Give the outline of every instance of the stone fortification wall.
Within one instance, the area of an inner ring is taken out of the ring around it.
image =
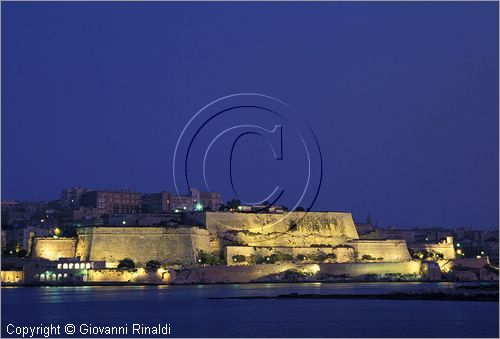
[[[226,246],[226,253],[227,265],[248,265],[250,262],[240,262],[233,260],[234,256],[242,255],[247,258],[251,258],[251,256],[260,256],[265,258],[277,253],[281,253],[289,255],[293,258],[293,261],[301,260],[305,263],[310,262],[314,263],[317,258],[325,257],[332,254],[335,254],[335,262],[350,262],[354,261],[354,251],[352,247],[343,247],[345,246],[337,247],[259,247],[237,246]],[[298,260],[298,256],[302,256],[302,258]]]
[[[375,260],[373,261],[396,262],[410,261],[411,257],[408,250],[406,242],[403,240],[354,240],[352,241],[346,242],[346,245],[352,246],[356,254],[356,260],[367,260],[362,257],[366,254]]]
[[[78,240],[74,238],[57,238],[57,239],[50,237],[35,237],[33,243],[31,257],[36,258],[41,258],[51,260],[57,260],[60,258],[70,258],[75,256],[76,245]]]
[[[169,271],[160,269],[156,272],[146,272],[144,269],[140,268],[135,270],[103,269],[94,269],[88,270],[86,281],[90,283],[114,283],[118,282],[122,283],[151,284],[168,284],[170,279]]]
[[[288,214],[245,213],[204,212],[202,213],[190,213],[186,215],[186,223],[205,226],[212,236],[212,245],[214,250],[221,253],[225,245],[242,245],[268,247],[308,247],[312,245],[323,245],[334,246],[351,239],[359,239],[351,213],[329,212],[295,212]]]
[[[167,227],[89,227],[78,230],[78,245],[75,254],[84,260],[103,260],[109,263],[115,263],[124,258],[130,258],[137,264],[143,264],[150,260],[157,260],[168,263],[174,263],[191,264],[195,262],[198,249],[211,252],[209,235],[206,230],[192,227],[171,228]]]
[[[434,243],[436,244],[428,243],[419,243],[409,244],[411,245],[409,247],[413,250],[417,251],[422,250],[433,252],[441,253],[443,255],[443,259],[450,260],[455,259],[456,257],[455,251],[453,243],[441,242],[443,243]]]
[[[266,257],[279,252],[284,254],[291,255],[293,261],[297,261],[297,255],[307,256],[307,260],[314,262],[323,256],[334,254],[334,258],[328,259],[328,262],[352,262],[359,261],[382,262],[403,262],[411,260],[410,255],[404,240],[354,240],[346,242],[342,245],[329,247],[278,247],[242,246],[227,246],[225,252],[228,265],[245,265],[249,262],[234,261],[234,256],[243,255],[248,259],[255,255]]]
[[[406,261],[408,262],[389,263],[385,262],[373,263],[353,263],[331,264],[319,264],[321,274],[336,275],[336,276],[345,275],[353,277],[371,274],[379,275],[390,274],[415,274],[417,275],[421,273],[421,263],[418,261]]]
[[[420,274],[420,262],[413,261],[402,263],[352,263],[340,264],[336,263],[316,264],[292,264],[294,263],[275,265],[225,266],[201,267],[194,267],[181,270],[171,270],[170,275],[170,284],[219,283],[247,283],[254,282],[275,281],[275,275],[291,270],[303,272],[310,274],[312,278],[323,279],[329,276],[344,276],[355,277],[372,274],[380,275],[389,274]]]
[[[387,239],[400,240],[404,240],[408,243],[412,243],[415,242],[415,232],[407,230],[403,230],[381,229],[375,229],[371,231],[362,235],[360,235],[360,239],[373,240],[383,240]]]
[[[244,283],[255,282],[266,278],[266,277],[293,269],[298,269],[309,272],[313,274],[317,272],[320,267],[316,264],[307,264],[303,265],[289,264],[283,264],[279,265],[262,265],[240,266],[205,266],[195,267],[179,270],[170,270],[170,284],[185,284],[208,283]]]
[[[5,284],[20,283],[24,282],[24,272],[22,271],[1,271],[1,277],[0,281]]]

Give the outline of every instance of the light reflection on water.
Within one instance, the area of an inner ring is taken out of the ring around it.
[[[298,337],[450,337],[498,337],[498,302],[432,301],[348,300],[234,300],[208,299],[212,297],[256,296],[269,296],[293,293],[309,293],[326,294],[337,293],[362,294],[442,288],[456,288],[458,283],[313,283],[293,284],[279,283],[218,285],[162,286],[100,286],[17,288],[2,288],[2,329],[5,336],[5,324],[12,323],[20,325],[47,323],[89,323],[116,326],[134,323],[155,324],[169,322],[172,326],[173,336],[196,337],[275,337],[279,336]]]

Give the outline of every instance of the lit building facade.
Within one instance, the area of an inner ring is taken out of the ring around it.
[[[169,192],[165,192],[145,194],[141,197],[142,203],[142,213],[167,213],[171,211],[170,203],[170,199],[171,195]]]
[[[88,191],[82,197],[82,205],[85,207],[96,208],[99,215],[108,214],[124,214],[141,213],[141,194],[136,192],[124,191]]]

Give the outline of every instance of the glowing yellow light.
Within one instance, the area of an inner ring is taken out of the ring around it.
[[[311,266],[311,269],[310,269],[313,274],[315,274],[320,271],[320,266],[317,264],[315,264]]]
[[[460,255],[462,254],[462,250],[460,249],[459,249],[455,252]]]
[[[55,236],[59,236],[61,233],[61,231],[57,226],[54,230],[54,234]]]

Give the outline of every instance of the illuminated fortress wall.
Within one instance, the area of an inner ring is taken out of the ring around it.
[[[253,255],[258,255],[263,257],[270,256],[279,252],[285,254],[291,255],[293,260],[297,260],[298,255],[305,256],[309,260],[313,260],[318,257],[334,254],[334,259],[330,261],[339,263],[360,261],[367,262],[406,262],[412,260],[404,240],[371,240],[367,241],[361,240],[353,240],[347,242],[340,246],[336,247],[267,247],[245,246],[227,246],[225,250],[228,265],[244,265],[248,262],[235,262],[233,256],[242,255],[249,259]],[[368,260],[362,256],[370,256]]]
[[[109,263],[117,262],[124,258],[130,258],[136,263],[144,263],[150,260],[158,260],[162,262],[177,262],[185,264],[190,264],[195,262],[198,250],[210,251],[209,233],[203,229],[188,227],[173,228],[165,227],[89,227],[78,230],[78,245],[75,254],[84,260],[103,260]]]
[[[212,236],[212,248],[222,254],[223,246],[240,244],[250,246],[277,247],[307,247],[313,245],[320,245],[335,246],[343,243],[348,240],[359,239],[351,213],[329,212],[294,212],[286,217],[286,214],[246,213],[232,213],[206,212],[204,213],[191,213],[186,216],[186,223],[194,225],[201,225],[206,227]]]
[[[452,260],[456,258],[455,250],[452,237],[449,237],[451,240],[441,242],[436,244],[426,243],[419,243],[411,244],[411,248],[416,251],[423,250],[439,253],[443,255],[443,259]]]
[[[357,277],[370,274],[398,274],[407,275],[405,274],[417,275],[421,274],[421,262],[411,261],[402,263],[367,263],[321,264],[299,264],[285,263],[278,265],[224,266],[202,266],[185,268],[180,270],[170,270],[170,284],[177,284],[218,283],[237,283],[268,282],[266,281],[276,282],[276,275],[291,270],[299,271],[310,274],[318,278],[324,278],[330,276],[342,276]]]
[[[105,282],[128,282],[137,283],[160,284],[168,283],[170,278],[169,272],[160,268],[157,272],[146,272],[144,268],[139,268],[133,271],[117,269],[94,269],[88,271],[87,282],[96,282],[100,283]]]
[[[352,246],[356,254],[356,260],[362,260],[364,255],[368,255],[376,260],[374,261],[397,262],[411,261],[411,257],[405,240],[355,240],[346,242],[346,245]]]
[[[51,237],[35,237],[34,239],[31,256],[35,258],[42,258],[50,260],[57,260],[60,258],[71,258],[75,256],[76,247],[77,239],[73,238],[59,238],[55,239]]]
[[[299,254],[308,256],[317,254],[319,248],[326,254],[335,253],[335,262],[367,261],[402,262],[411,260],[405,240],[359,240],[351,213],[321,212],[301,212],[293,213],[287,218],[282,214],[258,214],[205,212],[205,213],[191,213],[186,216],[185,222],[206,228],[193,227],[105,226],[84,227],[79,229],[77,238],[35,238],[32,256],[54,260],[64,257],[79,257],[83,260],[106,261],[111,268],[124,258],[131,258],[135,263],[140,265],[150,260],[157,260],[169,264],[182,264],[187,265],[196,263],[198,251],[214,252],[220,255],[226,254],[227,261],[230,265],[232,257],[239,254],[248,256],[252,254],[269,255],[277,251],[290,254],[295,257]]]
[[[302,260],[305,262],[314,262],[315,258],[335,254],[335,260],[330,260],[334,262],[352,262],[355,260],[354,255],[354,251],[352,247],[270,247],[233,246],[227,246],[225,250],[227,261],[227,265],[247,265],[249,261],[241,262],[235,261],[233,257],[240,255],[244,256],[247,259],[253,256],[260,256],[264,258],[279,253],[290,255],[294,261],[298,261],[298,256],[306,257]]]
[[[171,263],[191,264],[195,262],[198,250],[211,251],[209,234],[206,230],[192,227],[181,227],[177,228],[161,227],[86,227],[78,230],[78,238],[35,238],[32,253],[32,258],[43,258],[51,260],[56,260],[63,258],[79,257],[83,260],[104,261],[117,264],[120,259],[130,258],[137,264],[143,264],[150,260],[158,260],[162,262]]]

